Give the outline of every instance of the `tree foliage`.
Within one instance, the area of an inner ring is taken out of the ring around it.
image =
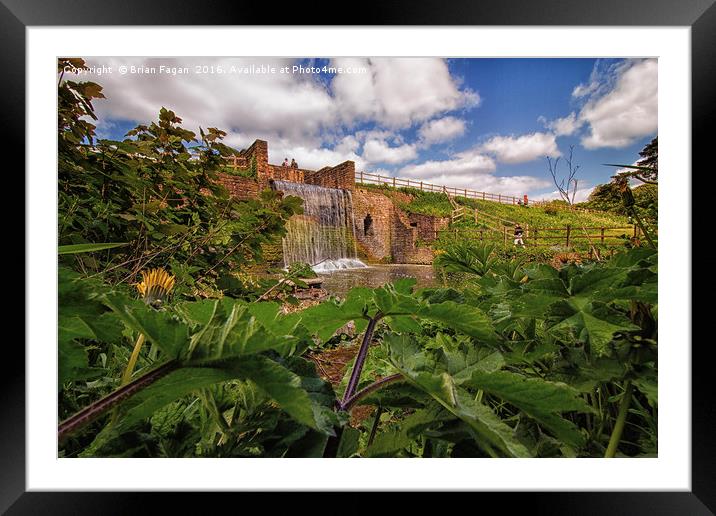
[[[169,109],[161,108],[157,120],[130,130],[123,141],[97,139],[93,102],[104,98],[101,86],[95,83],[69,81],[60,76],[58,87],[58,149],[59,245],[94,245],[98,243],[125,243],[120,247],[64,258],[60,261],[88,274],[102,273],[111,282],[132,281],[141,269],[153,266],[169,267],[190,294],[213,287],[222,273],[260,261],[264,244],[277,242],[283,233],[286,220],[301,209],[301,200],[294,197],[283,198],[271,190],[264,191],[259,199],[244,201],[232,200],[217,180],[224,165],[223,157],[237,152],[220,142],[226,133],[216,128],[200,129],[199,135],[182,127],[180,117]],[[60,75],[66,64],[83,65],[82,60],[59,60]]]

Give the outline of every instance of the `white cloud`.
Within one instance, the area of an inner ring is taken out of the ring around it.
[[[545,156],[558,157],[560,152],[557,146],[555,134],[535,132],[535,133],[519,136],[497,136],[490,139],[479,147],[481,150],[495,155],[498,161],[512,164],[530,161]]]
[[[101,84],[109,100],[96,103],[97,111],[101,118],[132,120],[144,123],[156,119],[161,106],[174,110],[182,119],[185,127],[198,132],[198,127],[216,126],[230,134],[250,134],[250,140],[260,137],[267,139],[287,138],[304,143],[315,142],[324,128],[333,125],[337,119],[337,106],[329,91],[323,85],[309,77],[290,74],[270,73],[240,74],[236,73],[192,74],[187,76],[164,74],[112,73],[93,78]],[[196,65],[203,64],[228,70],[233,66],[236,70],[263,65],[278,68],[292,64],[291,59],[261,58],[89,58],[88,64],[105,64],[117,70],[120,65],[140,67],[157,67],[161,65],[187,67],[192,71]]]
[[[656,59],[644,59],[624,62],[611,70],[613,76],[610,81],[614,85],[605,92],[599,91],[591,96],[580,112],[579,118],[589,125],[589,133],[582,138],[582,145],[588,149],[607,147],[624,147],[633,143],[636,139],[653,134],[658,130],[658,64]]]
[[[419,164],[406,166],[401,169],[399,173],[407,177],[422,178],[439,174],[450,175],[477,175],[493,173],[496,167],[494,160],[490,157],[473,150],[456,154],[452,159],[444,160],[430,160]]]
[[[466,128],[465,121],[451,116],[432,120],[423,124],[420,128],[418,133],[422,141],[426,144],[440,143],[447,141],[464,134]]]
[[[303,168],[316,170],[326,166],[334,166],[348,160],[354,161],[356,165],[356,170],[362,170],[366,165],[365,160],[348,148],[339,144],[332,149],[312,146],[296,145],[286,141],[281,141],[274,143],[269,141],[269,161],[272,163],[279,163],[283,162],[284,158],[295,159],[299,167]]]
[[[334,151],[341,153],[356,153],[360,145],[359,140],[353,135],[348,135],[341,139],[339,143],[334,146]]]
[[[587,84],[580,84],[575,87],[572,92],[572,96],[576,98],[580,98],[588,95],[594,92],[599,87],[599,83],[595,81],[592,81]]]
[[[496,165],[494,160],[476,149],[460,153],[446,160],[432,160],[414,165],[406,165],[395,174],[399,177],[421,180],[428,183],[508,195],[520,196],[531,191],[549,186],[549,182],[542,179],[530,176],[519,176],[503,177],[495,176]]]
[[[403,163],[417,157],[418,142],[407,142],[394,130],[420,123],[447,112],[473,107],[479,103],[479,95],[463,86],[458,78],[452,76],[445,61],[437,58],[418,58],[336,59],[331,64],[365,69],[365,73],[337,74],[329,84],[314,74],[279,73],[281,68],[292,66],[296,60],[276,58],[88,58],[88,64],[112,66],[116,72],[121,65],[128,67],[189,67],[190,75],[175,75],[156,73],[105,74],[100,77],[82,77],[100,82],[108,99],[95,103],[99,117],[98,131],[106,133],[116,119],[144,123],[155,120],[162,105],[173,110],[183,119],[183,126],[198,133],[198,127],[217,127],[227,132],[226,144],[245,149],[257,138],[269,141],[269,160],[279,164],[285,156],[295,157],[301,167],[318,168],[350,159],[362,167],[369,162],[394,164]],[[429,136],[437,138],[439,129],[456,132],[460,123],[447,116],[444,127],[435,126]],[[196,65],[238,71],[242,73],[193,73]],[[376,124],[371,128],[351,133],[350,129],[360,122]],[[362,144],[365,157],[359,156]]]
[[[369,162],[374,163],[385,163],[394,164],[406,162],[416,158],[417,154],[415,145],[406,144],[395,147],[390,147],[384,140],[374,139],[367,140],[363,147],[363,158]]]
[[[572,97],[579,99],[591,95],[604,86],[603,84],[605,77],[608,77],[609,65],[607,60],[596,60],[589,79],[586,83],[581,83],[574,88],[572,92]]]
[[[541,118],[544,122],[546,127],[552,131],[557,136],[567,136],[572,134],[583,125],[584,121],[578,118],[575,112],[571,112],[570,114],[562,118],[560,118],[550,121],[546,121],[542,116]]]
[[[390,128],[402,128],[428,119],[438,114],[462,108],[475,107],[480,100],[478,93],[468,89],[461,89],[456,79],[452,77],[445,60],[437,58],[336,58],[331,61],[331,66],[342,67],[364,68],[367,73],[347,74],[337,74],[330,85],[341,106],[341,114],[344,120],[362,119],[376,121]]]

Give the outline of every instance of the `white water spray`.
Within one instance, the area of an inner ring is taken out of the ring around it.
[[[287,195],[297,196],[304,200],[304,213],[290,218],[286,226],[287,232],[283,239],[284,266],[297,262],[304,262],[310,264],[316,272],[328,272],[341,269],[362,268],[366,266],[357,256],[352,198],[349,191],[293,182],[274,180],[271,186]]]

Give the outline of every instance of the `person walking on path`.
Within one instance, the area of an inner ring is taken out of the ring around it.
[[[519,244],[523,247],[525,246],[524,242],[523,241],[523,231],[522,227],[518,224],[515,224],[514,231],[514,244],[515,246]]]

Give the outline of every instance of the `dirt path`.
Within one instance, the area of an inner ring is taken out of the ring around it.
[[[346,373],[347,365],[353,360],[357,353],[359,346],[357,343],[352,345],[340,346],[332,349],[309,353],[305,356],[313,361],[316,365],[317,370],[321,377],[330,382],[339,395],[342,391],[339,387],[342,380]],[[365,419],[369,418],[376,408],[370,405],[359,405],[352,408],[350,424],[353,428],[358,428]]]

